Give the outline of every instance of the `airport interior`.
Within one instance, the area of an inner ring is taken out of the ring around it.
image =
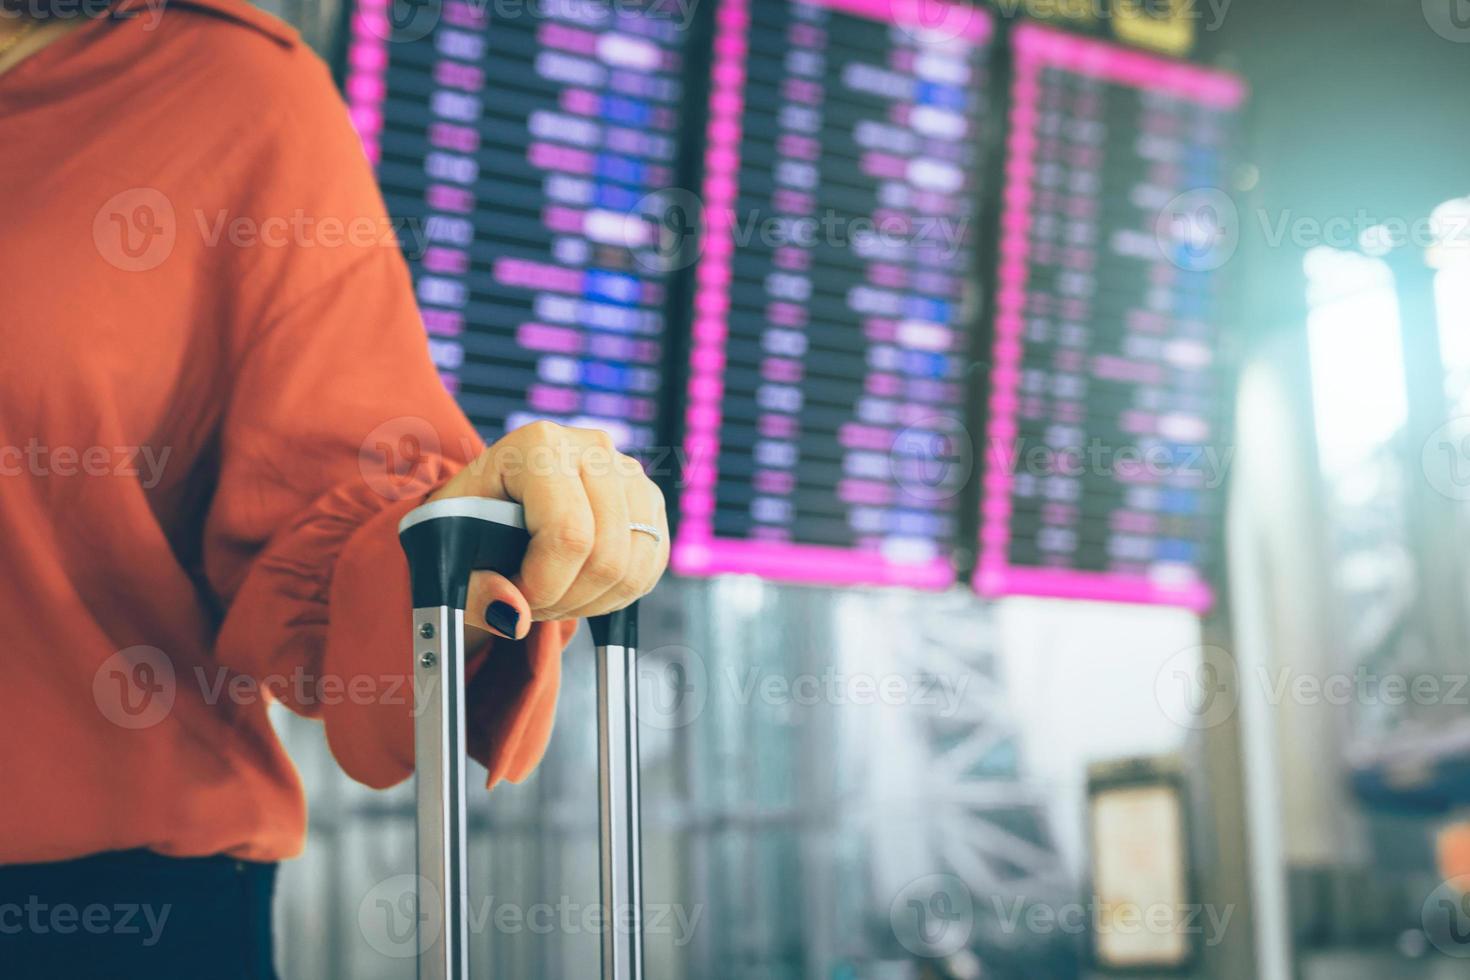
[[[663,489],[672,528],[670,570],[642,602],[633,679],[644,976],[709,980],[1043,980],[1159,976],[1229,980],[1439,980],[1470,975],[1470,4],[1454,0],[265,0],[259,6],[292,25],[329,66],[393,218],[439,376],[487,442],[538,419],[605,430]],[[485,791],[485,769],[470,763],[467,827],[470,976],[520,979],[598,977],[607,931],[592,917],[601,884],[597,646],[584,623],[566,650],[550,748],[530,777]],[[282,863],[275,896],[276,968],[283,980],[406,980],[415,976],[416,784],[373,790],[342,772],[318,722],[275,704],[270,713],[306,788],[310,825],[303,855]]]
[[[1470,806],[1470,509],[1470,287],[1469,14],[1457,0],[1077,0],[1001,0],[968,8],[921,0],[696,0],[675,4],[434,2],[390,11],[387,0],[277,7],[334,64],[395,218],[473,217],[477,263],[455,283],[430,249],[409,255],[437,363],[471,417],[491,435],[534,417],[599,420],[645,457],[677,512],[672,572],[644,603],[639,672],[644,872],[650,977],[1016,980],[1116,975],[1324,980],[1462,977],[1469,952]],[[488,977],[587,977],[597,972],[597,931],[494,913],[590,901],[598,886],[591,641],[569,647],[551,749],[532,779],[470,798],[471,904],[491,919],[470,941]],[[309,846],[284,872],[277,908],[281,975],[389,980],[412,975],[390,923],[373,916],[373,888],[414,867],[412,790],[370,791],[340,775],[312,722],[279,718],[311,798]],[[608,245],[578,222],[585,192],[655,234],[611,261],[659,301],[633,303],[654,356],[566,357],[557,336],[592,326],[583,318],[534,336],[561,288],[544,269],[597,265]],[[657,57],[611,70],[593,56],[620,35],[657,48]],[[444,120],[478,129],[473,153],[432,136]],[[779,227],[813,215],[811,242]],[[575,91],[598,108],[562,119]],[[904,182],[919,155],[939,173]],[[718,472],[689,478],[712,451]],[[801,334],[824,319],[832,340]]]

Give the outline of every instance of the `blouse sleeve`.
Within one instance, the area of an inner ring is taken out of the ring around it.
[[[335,757],[351,777],[381,788],[403,780],[413,772],[413,703],[407,570],[395,533],[399,519],[482,450],[481,441],[437,375],[403,255],[393,239],[372,174],[325,73],[311,66],[294,94],[292,136],[275,139],[253,159],[243,184],[253,196],[240,205],[249,215],[305,215],[284,245],[231,255],[238,299],[231,301],[224,414],[218,433],[219,473],[204,532],[205,574],[224,612],[215,651],[224,667],[250,675],[295,711],[322,719]],[[489,767],[490,781],[523,779],[539,761],[549,738],[559,682],[560,656],[576,624],[537,624],[524,642],[497,639],[469,663],[470,753]]]

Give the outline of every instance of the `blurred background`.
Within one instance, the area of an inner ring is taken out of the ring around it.
[[[607,428],[663,482],[676,521],[675,570],[645,604],[640,690],[649,976],[713,978],[1452,977],[1470,963],[1470,666],[1465,502],[1470,499],[1470,125],[1470,5],[1458,0],[1002,0],[976,7],[933,0],[290,0],[272,4],[334,67],[396,219],[443,378],[488,437],[538,416]],[[596,975],[596,784],[592,645],[584,633],[570,648],[551,753],[531,780],[474,798],[472,914],[477,973],[505,978]],[[314,723],[282,714],[279,723],[307,782],[313,817],[306,856],[286,866],[277,909],[283,977],[411,978],[413,913],[394,904],[413,865],[412,787],[377,794],[339,774]]]

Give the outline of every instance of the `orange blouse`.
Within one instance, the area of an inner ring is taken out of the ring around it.
[[[301,850],[305,821],[302,787],[266,716],[271,699],[323,721],[334,754],[349,775],[379,788],[407,779],[413,764],[409,594],[395,524],[482,445],[434,371],[408,275],[372,175],[326,69],[288,27],[239,0],[120,0],[111,14],[67,34],[0,76],[0,659],[0,721],[8,735],[0,749],[0,862],[59,860],[112,849],[148,848],[167,855],[283,859]],[[523,779],[539,761],[551,732],[561,655],[574,623],[539,624],[522,644],[502,640],[472,663],[471,748],[497,779]]]

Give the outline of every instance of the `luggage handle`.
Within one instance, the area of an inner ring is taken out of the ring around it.
[[[413,611],[417,833],[418,928],[434,934],[419,937],[418,980],[469,980],[465,744],[464,614],[471,572],[488,569],[510,577],[518,570],[529,542],[521,506],[513,502],[467,497],[442,499],[416,508],[400,521],[399,536],[409,564]],[[639,810],[636,667],[637,603],[625,609],[589,620],[597,652],[600,892],[603,914],[601,959],[603,980],[641,980],[643,973],[640,814]]]

